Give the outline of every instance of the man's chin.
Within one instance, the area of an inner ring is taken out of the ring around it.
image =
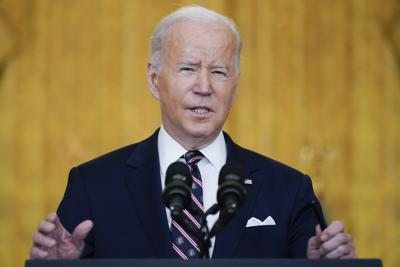
[[[215,128],[212,127],[208,125],[199,125],[200,123],[198,124],[188,128],[188,133],[194,138],[209,138],[214,135],[215,135]]]
[[[214,129],[208,128],[194,128],[196,129],[191,129],[190,134],[190,136],[194,139],[203,140],[207,140],[212,142],[217,136],[219,133],[219,131],[216,131],[214,127]]]

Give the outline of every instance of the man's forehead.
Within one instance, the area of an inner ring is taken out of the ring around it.
[[[177,61],[177,65],[180,66],[196,66],[196,67],[200,66],[207,63],[208,67],[223,69],[229,69],[229,64],[221,60],[214,60],[216,61],[211,60],[211,62],[204,62],[200,59],[190,58],[186,59],[182,59]]]
[[[217,23],[208,22],[186,21],[179,21],[171,25],[168,29],[166,39],[173,39],[178,40],[181,42],[190,41],[198,39],[198,40],[209,37],[214,38],[225,39],[227,43],[234,40],[234,35],[232,31],[225,25]]]
[[[236,46],[233,35],[227,27],[218,24],[181,22],[183,23],[176,23],[169,28],[164,45],[164,49],[168,52],[172,52],[167,50],[173,50],[173,52],[188,53],[188,54],[201,51],[205,51],[217,53],[223,52],[228,49],[229,50]]]
[[[187,46],[171,47],[166,49],[167,60],[177,65],[201,65],[205,64],[215,66],[219,66],[224,67],[228,65],[233,64],[234,58],[235,53],[233,47],[228,45],[218,46],[207,46],[207,49],[202,46],[189,45]]]

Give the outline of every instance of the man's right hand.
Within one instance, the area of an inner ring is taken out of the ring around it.
[[[93,226],[93,222],[89,220],[85,220],[78,225],[71,234],[63,227],[56,213],[50,213],[44,221],[41,222],[38,228],[38,232],[35,233],[33,237],[33,244],[30,250],[30,259],[76,259],[80,257],[84,248],[84,240],[92,228]]]

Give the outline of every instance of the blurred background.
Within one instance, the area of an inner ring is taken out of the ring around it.
[[[400,267],[400,0],[214,0],[205,1],[125,0],[0,0],[0,266],[18,267],[27,259],[32,236],[41,220],[50,212],[56,209],[65,189],[68,171],[71,167],[119,147],[136,142],[150,135],[160,124],[158,103],[150,96],[146,83],[149,38],[159,19],[184,4],[200,4],[233,18],[238,24],[244,43],[239,95],[225,128],[237,143],[290,165],[312,176],[314,186],[323,203],[328,220],[339,219],[345,222],[348,231],[353,235],[359,257],[381,257],[387,267]]]

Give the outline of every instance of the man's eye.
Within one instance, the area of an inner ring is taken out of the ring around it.
[[[180,68],[180,71],[187,72],[193,72],[194,70],[194,68],[188,67],[184,67]]]
[[[212,73],[218,76],[220,76],[227,77],[227,73],[223,71],[213,71]]]

